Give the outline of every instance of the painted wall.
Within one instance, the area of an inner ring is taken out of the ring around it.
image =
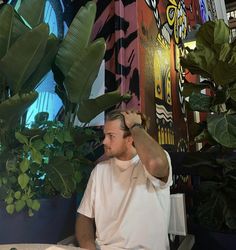
[[[142,111],[149,117],[150,121],[149,133],[161,144],[167,146],[170,150],[185,151],[189,149],[189,142],[188,123],[193,122],[193,117],[186,114],[185,107],[181,96],[183,77],[184,72],[179,63],[179,57],[183,52],[181,46],[181,42],[194,27],[197,24],[201,24],[210,19],[215,19],[216,15],[216,7],[210,0],[137,0],[97,0],[97,14],[93,34],[93,38],[104,37],[106,41],[107,47],[105,58],[105,85],[106,91],[111,91],[119,87],[122,93],[131,92],[133,97],[130,102],[121,104],[123,108],[130,108]],[[88,1],[81,1],[69,1],[63,0],[65,8],[65,13],[73,13]],[[74,15],[70,14],[71,20]]]

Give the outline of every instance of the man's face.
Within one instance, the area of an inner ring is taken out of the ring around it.
[[[112,121],[107,121],[104,126],[104,135],[105,137],[103,141],[105,153],[106,156],[111,157],[115,157],[121,160],[126,160],[126,157],[128,153],[129,148],[132,147],[131,137],[130,136],[124,137],[124,131],[121,129],[120,124],[120,120],[114,120]]]

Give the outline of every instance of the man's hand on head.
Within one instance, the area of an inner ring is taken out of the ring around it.
[[[125,111],[127,112],[122,112],[122,114],[124,117],[126,126],[129,128],[133,128],[131,127],[135,124],[140,124],[141,126],[142,122],[142,118],[140,114],[138,112],[134,111]]]

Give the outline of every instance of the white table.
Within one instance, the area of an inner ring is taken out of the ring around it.
[[[78,249],[82,250],[83,248],[76,247],[64,245],[60,245],[44,244],[13,244],[1,245],[0,243],[0,250],[9,250],[13,248],[15,250],[80,250]]]

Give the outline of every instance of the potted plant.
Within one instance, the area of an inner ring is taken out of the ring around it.
[[[70,197],[78,190],[82,190],[91,168],[91,162],[88,158],[88,154],[92,152],[96,141],[99,135],[93,130],[85,127],[78,127],[74,126],[75,117],[85,124],[91,120],[104,110],[122,101],[130,98],[129,94],[121,96],[118,91],[107,93],[94,99],[89,99],[93,83],[98,73],[105,51],[105,42],[103,37],[91,42],[91,34],[96,12],[96,4],[92,0],[79,10],[71,24],[65,38],[61,41],[54,35],[49,33],[49,26],[43,22],[45,0],[23,0],[17,12],[10,4],[5,4],[0,10],[0,198],[5,204],[7,213],[11,214],[18,223],[15,212],[20,212],[22,217],[26,210],[29,216],[33,216],[37,210],[36,217],[40,212],[40,201],[45,198],[61,195],[66,198]],[[36,99],[38,95],[35,89],[44,75],[52,69],[57,83],[56,92],[63,102],[64,114],[64,119],[60,121],[48,121],[46,113],[40,113],[35,118],[35,124],[30,129],[25,122],[26,110]],[[46,228],[50,228],[50,223],[41,226],[37,225],[37,230],[35,238],[24,239],[23,228],[18,228],[18,238],[8,239],[11,233],[6,230],[9,224],[7,221],[0,233],[1,243],[30,241],[35,242],[55,242],[65,237],[65,232],[58,231],[54,238]],[[58,214],[55,220],[57,226],[53,230],[65,228],[66,220],[59,224],[58,220],[63,214]],[[36,229],[30,218],[19,220],[29,221],[30,225],[26,226],[27,234]],[[73,222],[69,221],[69,227],[73,229]],[[70,211],[74,220],[76,213]],[[56,214],[56,209],[50,215]],[[11,226],[10,230],[17,229]],[[1,206],[0,212],[4,213]],[[43,240],[43,232],[46,238]],[[63,215],[67,216],[65,210]]]
[[[190,110],[205,113],[207,120],[196,123],[190,129],[191,132],[195,131],[195,142],[203,142],[204,146],[199,154],[187,154],[186,158],[183,162],[183,166],[191,170],[192,174],[200,176],[200,181],[194,201],[194,214],[195,222],[212,231],[218,231],[217,237],[207,234],[200,236],[205,239],[200,244],[200,238],[196,239],[200,247],[206,248],[211,246],[215,249],[232,249],[235,241],[236,221],[236,158],[235,154],[236,144],[236,40],[230,42],[230,30],[223,20],[209,21],[202,25],[196,35],[196,47],[194,50],[188,49],[188,53],[181,60],[181,65],[192,73],[201,76],[201,81],[194,83],[190,83],[185,79],[183,94],[187,98],[186,103]],[[220,233],[222,232],[230,234],[233,237],[227,246],[227,242],[221,242]],[[215,153],[202,153],[207,150]],[[205,93],[201,92],[205,89]],[[210,240],[214,237],[214,241]]]

